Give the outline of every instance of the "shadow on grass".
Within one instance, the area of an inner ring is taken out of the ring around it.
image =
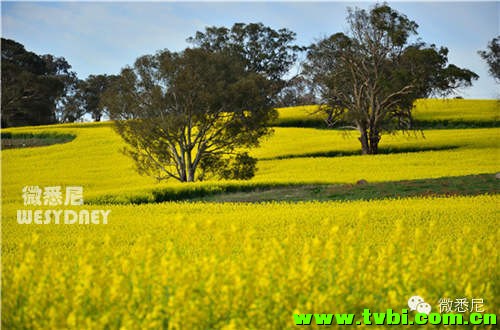
[[[343,151],[339,151],[333,150],[332,151],[309,153],[297,154],[284,155],[280,156],[263,158],[259,158],[259,160],[276,160],[298,158],[306,158],[329,157],[337,157],[348,156],[361,155],[361,150]],[[425,147],[416,146],[414,147],[399,147],[395,148],[391,147],[379,147],[379,154],[389,154],[408,153],[417,152],[436,151],[451,150],[459,148],[459,146],[454,146],[451,145],[447,146]]]
[[[452,129],[475,128],[493,128],[500,127],[499,121],[495,120],[485,120],[481,121],[467,120],[448,120],[445,119],[441,120],[414,120],[413,125],[415,129]],[[334,128],[328,128],[323,120],[311,118],[305,118],[305,119],[277,120],[277,122],[273,123],[273,126],[280,127],[314,128],[321,129],[336,129]],[[341,127],[351,125],[348,123],[340,123],[337,125]]]
[[[408,180],[363,184],[332,186],[325,190],[324,193],[329,200],[365,200],[410,197],[428,197],[451,196],[470,196],[486,194],[498,194],[500,191],[498,183],[499,181],[494,174],[481,174],[477,175],[472,175],[453,177],[444,177],[433,179]]]
[[[414,120],[414,129],[455,129],[478,128],[495,128],[500,127],[498,120],[482,121],[477,121],[455,120]]]
[[[262,191],[267,191],[277,187],[276,184],[245,184],[241,185],[237,183],[231,183],[229,184],[216,184],[208,186],[201,186],[191,187],[188,185],[184,188],[168,188],[156,189],[152,191],[154,202],[174,201],[187,200],[192,200],[209,196],[220,195],[235,193],[252,193]],[[284,188],[300,187],[304,184],[283,184],[278,186]]]
[[[350,184],[250,184],[240,185],[236,183],[201,186],[193,186],[188,184],[184,187],[155,189],[149,195],[125,196],[103,196],[87,202],[91,204],[135,204],[156,203],[172,201],[202,202],[248,202],[252,203],[278,201],[285,202],[367,200],[395,198],[431,196],[471,196],[485,194],[496,194],[500,192],[497,179],[494,174],[480,174],[474,175],[430,179],[410,180],[374,183]]]
[[[65,143],[73,141],[76,137],[76,135],[72,134],[57,133],[53,132],[39,133],[19,133],[4,132],[0,133],[1,141],[1,149],[8,149],[23,148],[34,147],[49,146],[49,145]]]

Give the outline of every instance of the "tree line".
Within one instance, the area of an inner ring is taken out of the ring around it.
[[[95,121],[99,121],[106,112],[101,103],[101,96],[118,76],[104,74],[92,75],[83,80],[78,78],[75,72],[71,70],[71,66],[64,57],[59,57],[49,54],[40,55],[25,49],[23,45],[13,40],[1,38],[1,54],[2,58],[1,65],[2,73],[1,128],[17,126],[40,125],[69,122],[74,122],[80,120],[87,114]]]
[[[87,114],[98,122],[105,114],[115,122],[115,128],[127,145],[125,152],[134,159],[139,171],[161,180],[171,178],[186,182],[216,177],[224,179],[249,179],[255,174],[256,162],[247,152],[248,148],[258,146],[260,138],[273,132],[268,123],[277,117],[275,106],[306,104],[318,104],[330,127],[346,127],[358,130],[362,154],[376,154],[383,132],[412,129],[413,102],[418,98],[449,95],[464,87],[470,86],[479,76],[470,70],[448,63],[448,49],[416,40],[418,24],[386,4],[379,4],[369,9],[348,9],[347,32],[334,34],[306,47],[296,45],[296,34],[288,29],[275,30],[260,23],[237,23],[230,27],[209,27],[188,38],[189,47],[179,52],[161,50],[154,54],[139,57],[133,65],[124,67],[118,75],[92,75],[80,81],[65,59],[48,55],[36,55],[14,41],[2,38],[2,127],[77,121]],[[499,75],[499,37],[490,42],[487,50],[479,52],[489,65],[491,74],[497,79]],[[307,53],[299,75],[289,77],[290,71],[302,51]]]

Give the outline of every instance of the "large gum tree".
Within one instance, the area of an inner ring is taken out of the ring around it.
[[[258,145],[260,137],[271,132],[266,123],[275,116],[275,111],[270,106],[269,83],[263,76],[246,70],[243,62],[239,58],[223,52],[212,52],[202,49],[187,49],[179,53],[164,51],[138,58],[133,66],[123,69],[117,81],[106,93],[103,101],[116,125],[116,129],[127,144],[126,153],[136,161],[139,172],[151,175],[159,180],[173,178],[183,182],[190,182],[203,179],[210,173],[228,179],[247,179],[253,175],[255,161],[241,149]]]
[[[102,102],[115,121],[117,130],[127,144],[126,152],[134,159],[140,172],[151,175],[159,180],[173,178],[183,182],[190,182],[209,178],[236,179],[249,179],[255,174],[256,162],[245,150],[258,145],[260,138],[272,131],[268,124],[277,114],[273,107],[274,100],[284,84],[284,76],[295,62],[300,47],[294,45],[295,33],[286,29],[275,30],[260,23],[243,24],[238,22],[232,28],[210,27],[187,40],[195,47],[179,52],[161,51],[153,55],[139,57],[132,67],[124,68],[114,84],[107,90]]]
[[[400,129],[404,130],[412,128],[412,110],[414,100],[432,95],[449,95],[459,88],[469,86],[479,77],[473,72],[448,63],[448,49],[443,47],[439,48],[419,41],[411,42],[412,38],[417,35],[418,24],[385,4],[379,4],[368,11],[363,9],[349,9],[347,18],[348,32],[334,34],[310,46],[304,66],[304,73],[321,99],[321,108],[326,114],[329,126],[346,126],[358,130],[363,154],[377,154],[382,133]]]

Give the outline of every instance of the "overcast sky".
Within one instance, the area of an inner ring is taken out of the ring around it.
[[[159,49],[182,50],[187,46],[186,38],[208,26],[231,26],[236,22],[261,22],[276,29],[286,27],[297,33],[297,42],[302,45],[308,45],[322,37],[346,30],[346,7],[351,6],[366,8],[372,7],[375,2],[292,2],[288,1],[274,2],[81,2],[2,2],[2,37],[12,39],[23,44],[25,48],[38,54],[52,54],[65,57],[81,79],[91,74],[117,74],[124,65],[131,65],[138,56],[153,53]],[[500,2],[392,2],[388,4],[419,24],[419,37],[426,42],[449,47],[449,62],[472,70],[481,76],[474,86],[459,93],[466,98],[494,98],[499,96],[499,87],[487,73],[487,66],[477,54],[478,50],[485,49],[488,41],[500,33]]]

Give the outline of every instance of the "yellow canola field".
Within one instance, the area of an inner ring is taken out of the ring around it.
[[[496,100],[476,99],[419,99],[414,102],[413,116],[416,121],[460,121],[485,122],[498,121],[500,114],[500,101]],[[314,105],[308,105],[304,106],[299,106],[283,108],[278,108],[279,118],[278,122],[305,121],[323,120],[324,116],[318,111],[318,106]]]
[[[383,136],[380,147],[393,153],[371,156],[355,155],[360,148],[356,133],[300,128],[276,128],[274,135],[263,141],[261,147],[250,152],[259,159],[257,175],[250,181],[217,182],[213,181],[184,185],[172,181],[158,184],[150,178],[138,175],[131,160],[120,152],[124,145],[109,123],[14,128],[6,132],[54,132],[75,134],[75,140],[65,144],[2,151],[2,329],[295,329],[293,313],[355,313],[358,318],[365,307],[376,313],[407,308],[408,297],[419,294],[438,312],[440,298],[483,299],[485,312],[498,314],[500,303],[498,283],[499,196],[423,198],[345,202],[260,203],[173,203],[130,205],[87,204],[80,207],[62,207],[74,210],[109,211],[106,224],[17,224],[17,210],[34,208],[23,205],[22,190],[24,186],[82,186],[85,203],[106,195],[122,197],[151,194],[152,189],[193,189],[223,185],[243,185],[309,183],[352,183],[362,179],[374,182],[500,172],[498,148],[499,128],[426,130],[421,134]],[[493,113],[486,109],[480,117],[489,122]],[[431,329],[439,326],[424,326],[419,328]]]
[[[209,181],[189,185],[193,187],[232,184],[242,185],[304,183],[352,183],[362,179],[373,182],[414,179],[432,178],[496,172],[500,171],[497,143],[500,129],[494,128],[447,130],[428,130],[407,135],[401,134],[382,136],[381,148],[400,152],[373,156],[354,155],[360,150],[356,133],[302,128],[275,128],[275,133],[263,141],[260,148],[252,150],[252,154],[260,159],[256,175],[251,181],[219,182]],[[114,131],[110,123],[19,128],[8,130],[14,132],[47,132],[72,133],[76,135],[76,139],[68,143],[36,148],[2,150],[2,191],[4,204],[19,201],[23,187],[27,185],[54,186],[76,185],[84,187],[85,195],[89,200],[105,195],[117,196],[148,195],[151,190],[164,187],[186,189],[186,185],[171,181],[158,184],[153,179],[139,175],[135,170],[134,162],[120,151],[125,145]]]
[[[414,115],[416,120],[425,120],[429,121],[444,120],[474,121],[478,122],[485,121],[498,121],[500,114],[500,100],[448,99],[420,99],[415,102],[415,108]]]
[[[497,196],[388,200],[361,202],[236,204],[174,203],[134,206],[101,206],[112,210],[107,225],[18,225],[15,218],[15,209],[23,206],[12,204],[4,208],[2,255],[2,326],[7,329],[31,328],[36,329],[119,329],[294,329],[293,313],[357,313],[357,318],[365,307],[375,312],[406,309],[409,296],[420,295],[437,311],[440,298],[483,298],[486,313],[498,313],[500,304],[498,292],[498,242],[500,238],[498,223],[499,200]]]

